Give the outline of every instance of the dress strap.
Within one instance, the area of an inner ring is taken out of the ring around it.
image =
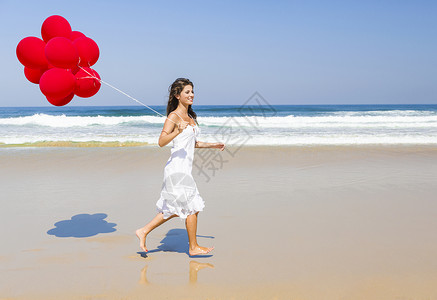
[[[180,116],[180,115],[175,112],[174,113],[182,119],[183,122],[185,120],[181,117]]]

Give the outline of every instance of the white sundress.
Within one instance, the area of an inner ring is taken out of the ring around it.
[[[192,167],[194,156],[194,150],[197,137],[200,133],[200,128],[196,125],[188,125],[180,134],[173,139],[173,145],[171,149],[171,155],[164,168],[164,178],[160,197],[156,204],[158,212],[163,213],[164,220],[174,214],[184,219],[189,215],[202,211],[205,205],[203,200],[199,193],[195,182],[192,175]]]

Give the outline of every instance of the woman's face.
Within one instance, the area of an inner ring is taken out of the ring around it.
[[[183,90],[176,98],[183,104],[188,105],[192,105],[194,96],[194,92],[192,86],[190,85],[186,85]]]

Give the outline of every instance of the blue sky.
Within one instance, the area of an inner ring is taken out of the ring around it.
[[[94,68],[104,80],[149,105],[165,105],[168,86],[178,77],[189,77],[195,84],[195,105],[240,105],[257,90],[270,104],[397,104],[412,103],[437,104],[437,1],[370,1],[165,1],[18,1],[0,0],[0,28],[2,64],[0,98],[0,106],[50,106],[37,87],[25,79],[22,66],[15,57],[15,48],[19,41],[26,36],[40,36],[41,23],[50,15],[57,14],[64,16],[75,30],[81,31],[96,41],[101,51],[100,58]],[[136,105],[134,101],[103,85],[98,94],[88,99],[76,98],[68,105]]]

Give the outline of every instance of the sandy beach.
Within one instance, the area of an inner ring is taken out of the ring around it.
[[[214,172],[205,165],[207,149],[196,149],[196,165],[205,167],[202,174],[194,166],[193,174],[206,205],[205,210],[199,214],[198,241],[203,246],[216,246],[209,257],[189,257],[185,223],[180,219],[172,219],[148,235],[147,245],[150,251],[145,255],[140,251],[134,231],[148,222],[156,213],[155,205],[160,193],[164,166],[169,156],[170,148],[145,146],[121,148],[0,148],[0,178],[2,185],[1,206],[0,299],[437,299],[437,234],[437,201],[437,147],[403,146],[250,147],[230,148],[216,161]]]

